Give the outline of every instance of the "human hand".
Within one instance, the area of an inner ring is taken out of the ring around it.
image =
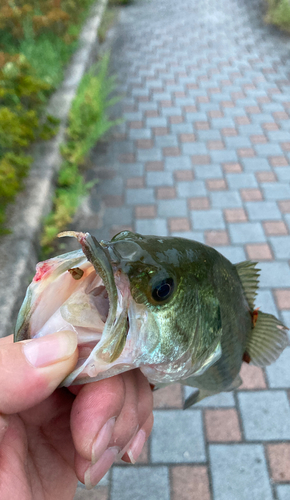
[[[59,332],[36,340],[13,343],[13,336],[0,339],[0,498],[4,500],[13,500],[18,497],[24,500],[48,500],[57,498],[72,499],[76,489],[78,479],[85,483],[89,488],[95,485],[108,470],[117,456],[121,456],[125,462],[135,462],[153,426],[152,405],[152,394],[148,382],[138,369],[111,378],[81,386],[57,389],[58,385],[73,369],[77,360],[77,341],[74,332]]]

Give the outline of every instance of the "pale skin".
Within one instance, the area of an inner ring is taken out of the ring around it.
[[[141,452],[144,444],[149,436],[153,425],[152,402],[152,394],[148,381],[138,369],[104,380],[70,388],[57,388],[61,382],[73,369],[77,360],[77,342],[74,332],[58,332],[41,339],[13,343],[13,336],[0,339],[0,498],[4,500],[13,500],[18,497],[24,500],[48,500],[58,498],[73,500],[78,479],[89,487],[93,487],[109,469],[116,457],[122,457],[124,461],[134,463]],[[25,347],[32,343],[35,349]]]

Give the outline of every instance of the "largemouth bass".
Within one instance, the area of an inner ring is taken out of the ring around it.
[[[257,290],[259,273],[254,263],[248,261],[234,265],[214,249],[195,241],[172,237],[144,236],[125,231],[113,237],[111,241],[98,241],[88,233],[66,232],[59,236],[75,236],[81,244],[81,249],[39,263],[18,316],[14,341],[43,336],[64,329],[74,330],[78,334],[79,357],[76,369],[64,380],[63,385],[81,384],[106,378],[138,367],[154,386],[159,387],[177,382],[198,389],[185,403],[186,407],[208,396],[237,388],[241,382],[239,374],[243,360],[258,366],[269,365],[277,359],[288,343],[286,327],[272,315],[256,310],[254,303]]]

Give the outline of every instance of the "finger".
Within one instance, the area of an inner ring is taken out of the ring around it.
[[[2,345],[7,344],[13,343],[13,340],[14,336],[12,335],[8,335],[10,336],[2,337],[0,340],[0,349]]]
[[[150,387],[147,380],[138,370],[134,370],[84,387],[77,396],[73,406],[71,422],[75,445],[78,452],[76,459],[76,469],[79,479],[84,482],[89,488],[96,484],[111,466],[117,455],[122,456],[130,445],[135,437],[139,428],[143,426],[152,411],[152,396]],[[146,440],[150,432],[146,427]]]
[[[122,409],[125,398],[125,387],[122,375],[117,376],[88,384],[84,385],[76,397],[72,407],[71,416],[71,428],[76,450],[85,459],[91,461],[96,461],[96,454],[100,455],[107,447],[111,438],[116,420]]]
[[[2,389],[0,392],[0,413],[10,414],[25,410],[37,404],[47,398],[73,369],[77,360],[77,337],[74,332],[66,331],[62,331],[37,339],[15,343],[6,343],[0,346],[0,386]]]
[[[151,433],[154,421],[153,413],[151,412],[148,418],[137,434],[134,438],[127,451],[122,457],[122,460],[125,462],[135,464],[142,451],[145,443],[149,437]]]

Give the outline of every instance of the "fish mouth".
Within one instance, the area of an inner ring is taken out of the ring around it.
[[[130,288],[128,278],[122,274],[116,265],[112,267],[110,255],[104,242],[99,243],[93,236],[88,233],[65,232],[58,236],[75,236],[82,247],[82,251],[91,265],[90,272],[82,284],[83,297],[83,303],[89,304],[91,314],[90,325],[86,325],[89,317],[81,318],[80,325],[73,325],[78,335],[79,357],[77,365],[73,373],[65,380],[63,385],[70,385],[74,377],[74,383],[83,383],[84,376],[94,380],[103,378],[104,373],[114,367],[124,348],[130,326],[128,312],[130,293]],[[62,317],[67,320],[71,319],[68,310],[73,297],[61,308]]]
[[[77,335],[79,355],[77,364],[74,370],[64,381],[62,385],[68,386],[77,383],[78,384],[112,376],[112,371],[125,346],[130,324],[128,312],[130,293],[130,286],[128,278],[119,270],[116,264],[112,267],[111,258],[104,242],[99,243],[95,238],[88,233],[82,233],[70,231],[59,234],[59,236],[74,236],[82,246],[81,250],[75,251],[38,264],[36,274],[29,288],[17,321],[15,336],[15,341],[41,337],[57,331],[66,330],[75,331]],[[117,372],[127,370],[125,366]],[[131,364],[127,369],[133,369]]]

